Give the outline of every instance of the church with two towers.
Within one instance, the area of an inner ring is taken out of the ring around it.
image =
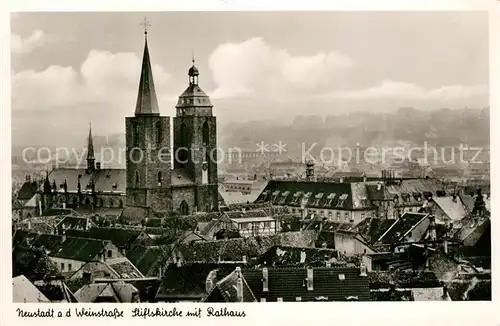
[[[125,118],[126,144],[126,170],[103,168],[95,159],[91,130],[89,133],[86,168],[60,168],[49,171],[41,189],[43,209],[91,207],[97,211],[101,208],[113,208],[122,210],[120,215],[126,218],[146,218],[156,213],[176,212],[182,215],[188,215],[197,212],[212,212],[218,210],[218,200],[216,126],[216,118],[213,113],[213,106],[209,97],[199,86],[199,69],[193,64],[188,71],[189,81],[188,87],[179,97],[176,107],[176,116],[172,119],[173,139],[171,139],[171,117],[161,115],[154,83],[146,30],[141,72],[137,99],[134,116]]]

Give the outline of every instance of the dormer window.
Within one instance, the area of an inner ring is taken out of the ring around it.
[[[336,207],[343,207],[344,205],[344,203],[348,196],[348,194],[343,194],[339,197]]]
[[[330,193],[327,197],[326,203],[323,205],[327,207],[331,207],[334,199],[336,197],[336,193]]]
[[[300,191],[296,192],[295,192],[291,201],[290,204],[298,204],[298,201],[300,197],[302,194],[302,192]]]
[[[108,174],[107,173],[105,177],[107,181],[108,180],[110,179],[110,175]]]
[[[277,198],[280,192],[281,191],[277,190],[273,192],[272,195],[272,202],[274,202]]]
[[[316,194],[315,198],[312,204],[314,206],[319,206],[319,203],[323,196],[323,193],[319,193],[317,194]]]
[[[283,192],[280,199],[279,204],[285,204],[287,198],[290,193],[289,191],[284,191],[286,192]]]
[[[309,192],[305,193],[302,199],[302,205],[304,205],[304,206],[308,204],[310,196],[312,195],[312,192]]]

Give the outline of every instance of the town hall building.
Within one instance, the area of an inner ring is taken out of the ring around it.
[[[193,64],[188,71],[189,81],[187,89],[180,95],[176,108],[176,115],[173,119],[173,142],[170,136],[171,121],[169,116],[161,116],[155,88],[147,40],[146,30],[141,72],[135,114],[125,119],[126,141],[126,169],[116,169],[102,168],[100,163],[96,162],[91,130],[89,132],[86,168],[58,168],[49,172],[40,189],[40,209],[45,211],[51,208],[90,208],[94,211],[113,209],[120,211],[119,215],[126,218],[146,218],[161,213],[177,212],[183,216],[197,212],[218,211],[217,149],[216,140],[216,118],[213,114],[213,106],[208,95],[199,87],[199,69]]]

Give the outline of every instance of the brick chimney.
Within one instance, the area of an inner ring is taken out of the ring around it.
[[[268,282],[268,268],[266,267],[265,266],[262,270],[262,276],[263,292],[267,292],[269,291]]]
[[[217,278],[217,270],[212,270],[207,277],[205,287],[206,287],[205,289],[207,294],[211,292],[212,291],[214,287],[215,281]]]
[[[237,275],[237,282],[236,286],[237,294],[237,302],[243,302],[243,281],[242,279],[241,268],[237,266],[235,271]]]
[[[313,291],[314,289],[313,284],[313,280],[314,272],[312,268],[307,268],[307,276],[306,280],[307,288],[308,291]]]
[[[429,240],[431,241],[435,241],[437,237],[436,234],[436,228],[435,217],[434,215],[430,215],[429,217],[430,221],[429,230]]]

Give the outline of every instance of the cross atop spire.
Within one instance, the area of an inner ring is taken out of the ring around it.
[[[146,37],[144,48],[139,86],[137,101],[136,106],[135,115],[159,115],[159,108],[156,94],[154,85],[153,76],[149,53],[147,39]],[[147,31],[148,23],[147,19],[144,20],[145,31],[145,35],[147,35]]]
[[[194,49],[192,49],[192,63],[194,67],[195,62],[195,58]]]
[[[151,25],[147,19],[147,17],[145,14],[143,22],[141,22],[141,26],[143,26],[144,30],[144,34],[147,36],[148,29]]]

